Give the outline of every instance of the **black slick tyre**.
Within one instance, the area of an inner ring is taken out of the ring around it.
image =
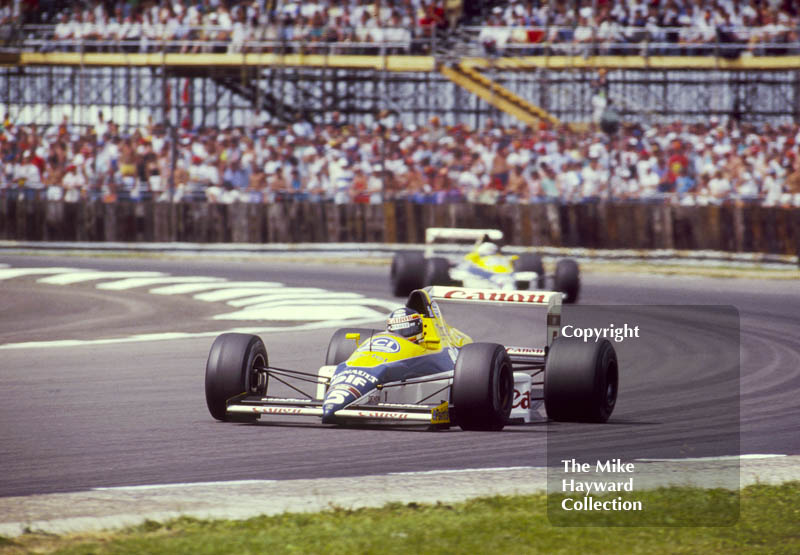
[[[563,259],[558,262],[554,276],[554,289],[565,294],[564,303],[576,303],[580,292],[580,285],[579,268],[577,262],[572,259]]]
[[[451,396],[451,403],[454,408],[455,423],[465,430],[499,431],[503,429],[510,414],[514,392],[513,374],[510,360],[504,346],[492,343],[471,343],[461,348],[455,365]]]
[[[226,333],[217,337],[213,343],[208,356],[205,377],[205,389],[207,405],[210,413],[215,419],[225,421],[255,421],[258,415],[241,414],[233,415],[226,413],[227,401],[233,397],[243,394],[265,394],[267,385],[265,374],[261,373],[262,379],[259,384],[259,372],[255,369],[268,367],[268,356],[263,342],[258,336],[238,333]]]
[[[534,289],[541,290],[545,288],[545,275],[543,263],[540,255],[532,253],[523,253],[515,260],[513,265],[515,272],[536,272],[538,275],[536,281],[525,282],[521,281],[517,282],[517,289]]]
[[[365,328],[341,328],[334,333],[329,343],[325,359],[325,365],[337,365],[347,360],[353,353],[359,344],[374,335],[381,332],[380,330]],[[347,339],[346,334],[357,333],[361,335],[358,342],[352,339]]]
[[[394,255],[392,262],[390,276],[392,291],[395,296],[405,297],[409,295],[411,291],[423,287],[424,274],[425,270],[425,259],[422,252],[401,252]]]
[[[587,422],[606,422],[612,413],[616,403],[618,388],[618,363],[616,353],[611,343],[606,338],[596,343],[560,337],[554,341],[549,351],[546,363],[544,381],[544,401],[547,414],[550,419],[558,421]]]
[[[451,285],[452,283],[449,273],[450,268],[450,264],[447,259],[440,257],[433,257],[435,258],[430,258],[425,261],[424,286],[437,285]]]

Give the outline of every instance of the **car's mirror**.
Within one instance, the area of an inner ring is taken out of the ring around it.
[[[353,340],[358,343],[360,339],[360,333],[356,332],[352,332],[354,333],[346,333],[345,338],[349,340]]]

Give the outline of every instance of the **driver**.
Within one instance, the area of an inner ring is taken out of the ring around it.
[[[419,343],[424,336],[422,318],[420,314],[411,308],[403,307],[395,310],[390,313],[387,319],[386,328],[387,332],[398,335],[406,339],[415,343]]]
[[[482,242],[478,247],[476,251],[480,257],[486,257],[496,255],[499,251],[498,247],[495,243],[491,242]]]

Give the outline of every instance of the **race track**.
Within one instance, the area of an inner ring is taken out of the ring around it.
[[[355,476],[449,469],[544,466],[548,434],[553,445],[579,455],[603,444],[613,456],[628,458],[672,458],[745,454],[800,454],[800,396],[800,284],[784,281],[719,280],[700,278],[586,275],[581,303],[595,305],[732,305],[740,311],[740,369],[733,370],[718,361],[738,359],[727,337],[717,334],[714,311],[641,312],[625,307],[631,318],[658,320],[654,333],[629,349],[619,347],[623,374],[617,409],[608,425],[555,424],[542,421],[497,433],[429,432],[424,427],[364,426],[333,427],[306,420],[266,420],[254,425],[216,423],[205,407],[203,374],[209,347],[216,333],[234,328],[259,328],[274,365],[315,371],[322,362],[331,333],[341,322],[370,322],[402,301],[390,297],[386,266],[199,259],[96,258],[1,255],[0,272],[0,466],[3,470],[0,497],[138,485]],[[526,329],[526,316],[518,313],[478,323],[490,330]],[[698,366],[675,362],[688,356],[709,358]],[[75,278],[75,269],[115,272]],[[294,307],[295,320],[281,320],[287,306]]]

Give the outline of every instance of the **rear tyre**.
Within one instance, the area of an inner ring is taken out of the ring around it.
[[[548,417],[557,421],[588,422],[606,422],[612,413],[616,403],[618,387],[618,363],[615,349],[607,339],[594,343],[585,343],[581,340],[574,340],[561,337],[556,339],[551,346],[546,363],[544,385],[544,401]]]
[[[268,356],[263,342],[258,336],[238,333],[226,333],[217,337],[212,345],[207,362],[205,377],[205,389],[207,405],[210,413],[215,419],[223,421],[255,421],[258,415],[240,414],[232,415],[226,413],[227,401],[240,394],[265,394],[267,386],[267,374],[256,369],[268,367]]]
[[[337,365],[347,360],[353,354],[359,343],[368,339],[373,335],[381,332],[382,330],[363,328],[343,328],[336,331],[331,338],[326,354],[325,361],[325,365]],[[351,339],[347,339],[346,335],[352,333],[359,333],[361,336],[358,343]]]
[[[425,270],[425,259],[422,252],[402,252],[395,254],[392,261],[390,277],[393,295],[403,297],[408,296],[411,291],[423,287],[424,274]]]
[[[575,303],[579,297],[580,287],[579,268],[577,262],[572,259],[562,259],[557,264],[554,279],[554,289],[565,294],[564,303]]]
[[[526,282],[524,281],[517,281],[517,289],[534,289],[541,290],[545,288],[545,274],[542,259],[540,255],[531,253],[522,253],[514,262],[514,272],[520,272],[524,271],[529,272],[536,272],[538,275],[535,281]]]
[[[472,343],[464,346],[460,351],[455,365],[451,397],[451,401],[454,408],[455,423],[465,430],[500,431],[505,425],[511,412],[514,390],[512,366],[504,346],[491,343]]]
[[[437,285],[451,285],[452,283],[449,273],[450,268],[450,264],[447,259],[439,257],[426,259],[425,263],[424,286]]]

